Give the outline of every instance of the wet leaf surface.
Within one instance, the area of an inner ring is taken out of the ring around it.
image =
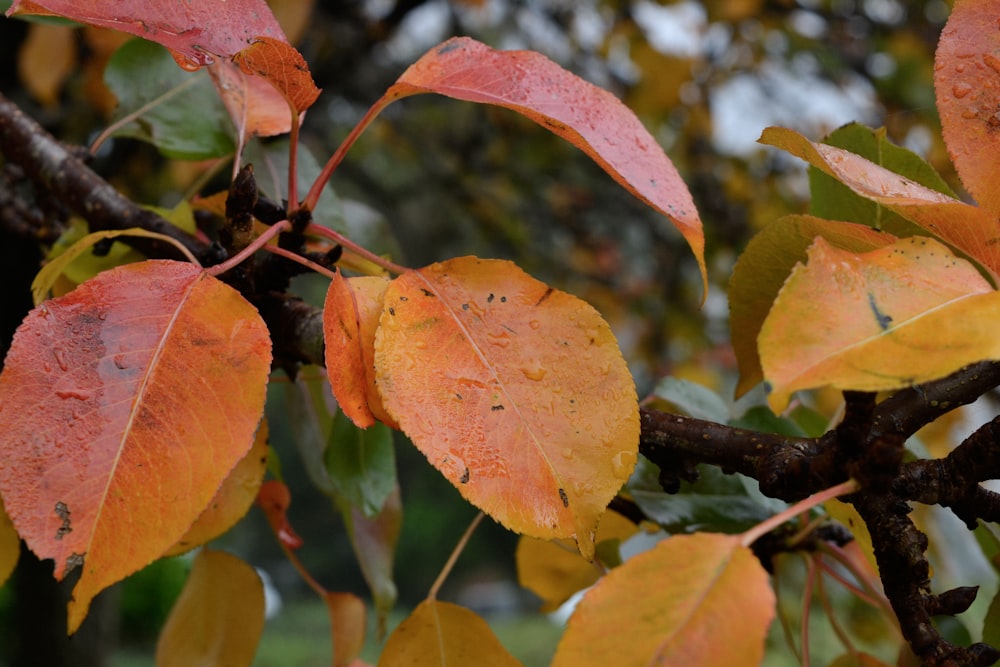
[[[594,531],[601,513],[631,473],[637,458],[639,423],[635,386],[609,326],[588,303],[533,279],[510,262],[464,257],[403,274],[389,285],[374,347],[377,385],[387,409],[422,452],[468,500],[512,530],[540,538],[575,537],[584,556],[592,558]]]
[[[151,562],[178,540],[210,502],[227,474],[249,450],[262,412],[271,359],[269,334],[257,311],[236,292],[190,263],[150,260],[105,272],[63,297],[43,303],[30,313],[16,334],[0,380],[0,423],[6,436],[0,443],[0,491],[17,530],[39,557],[55,559],[55,574],[61,580],[72,567],[84,565],[70,608],[70,629],[76,629],[95,593]]]

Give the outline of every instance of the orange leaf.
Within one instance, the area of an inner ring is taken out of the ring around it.
[[[701,533],[670,537],[611,571],[584,596],[570,619],[552,663],[553,667],[604,667],[608,665],[657,665],[661,667],[690,667],[696,665],[757,666],[763,657],[764,639],[776,608],[767,573],[750,550],[740,545],[740,536]]]
[[[995,186],[999,176],[997,156],[1000,151],[1000,118],[996,117],[1000,103],[1000,36],[997,27],[1000,22],[1000,3],[995,0],[957,0],[939,40],[935,61],[935,87],[943,134],[949,153],[966,188],[995,219],[1000,213],[1000,194]]]
[[[780,148],[800,158],[838,180],[859,195],[876,202],[895,212],[980,262],[995,276],[1000,276],[1000,221],[996,215],[919,184],[848,151],[823,144],[811,142],[792,130],[772,127],[764,130],[759,142]]]
[[[366,608],[364,602],[358,597],[350,593],[328,592],[324,597],[331,620],[331,633],[334,644],[334,652],[333,665],[337,667],[349,665],[358,655],[364,646],[366,631]]]
[[[203,550],[196,557],[186,583],[170,614],[157,643],[156,662],[157,667],[189,667],[193,665],[223,665],[235,667],[250,667],[263,629],[265,604],[263,585],[256,571],[239,558],[220,551]]]
[[[453,604],[432,600],[425,600],[401,623],[388,639],[378,663],[380,667],[392,667],[405,664],[414,667],[443,667],[447,665],[475,665],[479,667],[517,667],[522,664],[508,653],[484,620],[469,610]]]
[[[329,285],[324,308],[325,363],[333,392],[342,410],[359,428],[367,428],[377,419],[396,429],[398,425],[386,412],[376,388],[374,366],[374,342],[385,291],[389,284],[388,278],[368,276],[345,279],[339,271]]]
[[[579,554],[574,545],[565,540],[546,541],[523,536],[519,540],[516,555],[518,578],[520,585],[532,591],[542,599],[541,611],[548,612],[556,610],[574,594],[596,582],[603,572],[599,565],[586,562]],[[623,541],[638,531],[638,526],[614,511],[606,511],[597,530],[597,543],[612,540]]]
[[[233,60],[244,73],[260,76],[270,82],[285,98],[296,113],[300,113],[310,107],[319,96],[320,90],[315,85],[307,64],[301,54],[285,41],[263,36],[256,38],[250,45],[233,56]]]
[[[17,332],[0,379],[0,490],[16,529],[40,558],[54,558],[56,578],[62,579],[72,567],[84,564],[70,607],[70,629],[75,631],[95,593],[158,557],[182,536],[211,500],[227,474],[249,450],[262,411],[271,358],[269,332],[255,309],[231,288],[191,264],[172,261],[148,261],[103,272],[65,296],[43,303],[31,311]]]
[[[73,27],[64,25],[52,25],[36,23],[29,26],[27,37],[19,49],[16,61],[19,79],[34,98],[47,107],[56,105],[59,99],[59,95],[67,78],[71,75],[77,63],[77,41],[76,32]]]
[[[255,438],[253,446],[247,454],[235,467],[226,478],[208,506],[179,541],[170,548],[163,556],[170,556],[180,554],[210,541],[226,532],[242,518],[253,504],[262,482],[267,465],[268,451],[268,430],[266,421],[262,421]]]
[[[690,193],[670,160],[631,110],[613,95],[567,71],[541,54],[531,51],[496,51],[470,38],[461,37],[451,39],[433,48],[405,71],[383,98],[389,100],[421,93],[435,93],[462,100],[501,106],[518,112],[580,148],[622,186],[648,205],[666,215],[692,247],[707,288],[702,225]]]
[[[257,496],[256,503],[264,512],[270,526],[281,544],[290,549],[296,549],[302,546],[303,542],[287,520],[287,511],[291,501],[290,492],[284,483],[274,480],[269,480],[262,484]]]
[[[739,363],[740,379],[736,391],[736,397],[743,395],[763,379],[757,345],[758,335],[768,313],[782,286],[797,263],[806,260],[808,248],[819,235],[835,246],[857,252],[871,250],[888,244],[896,240],[893,236],[864,225],[826,220],[806,215],[790,215],[782,218],[767,226],[752,238],[734,267],[729,287],[731,341]]]
[[[377,385],[387,409],[415,444],[466,499],[511,529],[539,538],[574,537],[587,560],[593,557],[594,531],[601,513],[630,474],[637,458],[639,423],[635,386],[608,325],[588,303],[531,278],[511,262],[464,257],[403,274],[388,287],[375,345]]]
[[[0,499],[0,587],[4,584],[10,576],[19,560],[20,548],[20,539],[9,517],[4,509],[2,499]]]
[[[994,333],[1000,312],[1000,293],[994,291],[971,264],[951,254],[948,248],[929,238],[911,237],[870,252],[857,254],[835,248],[819,237],[809,250],[807,265],[795,267],[762,327],[759,340],[761,362],[770,388],[769,403],[776,412],[784,409],[792,392],[801,389],[829,385],[842,389],[873,391],[894,389],[938,378],[976,361],[1000,358],[1000,343]]]

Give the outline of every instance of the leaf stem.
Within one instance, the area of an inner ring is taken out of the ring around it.
[[[206,271],[209,275],[218,276],[235,267],[266,244],[280,233],[291,229],[291,223],[287,220],[282,220],[269,228],[257,237],[249,244],[239,252],[221,263],[207,268]]]
[[[307,228],[307,232],[317,236],[322,236],[339,244],[355,253],[392,273],[399,275],[409,271],[407,267],[396,264],[362,247],[334,230],[315,224],[310,224]],[[302,207],[305,208],[305,202]]]
[[[289,148],[288,189],[288,206],[287,215],[290,219],[298,209],[297,157],[299,140],[300,120],[299,114],[293,104],[288,100],[289,107],[292,115],[290,131]]]
[[[457,544],[428,593],[427,600],[436,600],[438,594],[441,587],[453,568],[459,556],[462,552],[477,527],[484,517],[484,513],[480,511],[471,522]]]
[[[388,100],[388,92],[372,105],[339,146],[324,166],[322,170],[299,207],[310,211],[314,209],[322,193],[323,189],[335,170],[343,160],[349,150],[364,131],[374,120],[383,109],[400,97],[395,96]],[[289,202],[294,201],[290,195]]]
[[[859,490],[860,486],[855,480],[852,479],[812,495],[764,521],[742,534],[741,542],[742,546],[748,546],[765,534],[793,517],[837,496],[849,494]]]
[[[182,83],[167,91],[111,124],[100,133],[89,146],[88,150],[91,155],[96,155],[102,144],[115,132],[152,109],[160,105],[199,82],[203,79],[196,75],[191,77]]]

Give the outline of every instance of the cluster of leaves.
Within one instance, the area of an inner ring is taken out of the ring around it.
[[[838,495],[859,491],[863,519],[868,522],[878,481],[865,470],[777,514],[749,485],[731,493],[748,511],[717,533],[703,497],[666,499],[637,465],[641,434],[691,427],[686,418],[639,410],[634,384],[608,325],[589,304],[532,278],[509,262],[462,257],[414,270],[398,266],[313,221],[327,182],[355,140],[386,106],[404,97],[427,92],[512,109],[578,146],[620,184],[673,223],[694,251],[705,279],[701,224],[686,186],[652,137],[619,101],[533,52],[497,52],[470,39],[450,39],[418,59],[372,107],[298,199],[297,138],[302,114],[320,95],[300,54],[288,44],[265,4],[242,0],[223,15],[198,4],[125,16],[107,3],[22,2],[13,10],[48,13],[123,29],[163,44],[183,70],[207,68],[236,130],[236,163],[250,137],[290,132],[287,211],[259,197],[249,169],[241,171],[225,198],[225,222],[216,251],[200,229],[94,231],[73,243],[38,275],[36,294],[43,298],[73,274],[79,286],[38,304],[19,329],[0,375],[0,491],[8,519],[0,523],[0,565],[10,571],[18,536],[40,557],[54,559],[58,580],[81,568],[69,611],[69,630],[78,628],[97,592],[162,556],[201,546],[230,528],[257,500],[285,552],[329,607],[335,664],[356,664],[365,633],[365,607],[356,596],[328,591],[304,570],[294,553],[302,545],[285,516],[292,496],[269,457],[262,415],[272,364],[294,370],[299,362],[323,363],[329,385],[296,381],[310,434],[302,454],[317,486],[338,500],[377,606],[382,612],[393,603],[392,558],[401,508],[395,479],[365,474],[392,467],[390,429],[400,429],[471,504],[524,537],[517,553],[522,580],[552,608],[592,584],[571,618],[553,664],[757,664],[776,606],[760,538],[779,525]],[[1000,358],[989,331],[1000,263],[995,252],[997,199],[989,187],[988,153],[995,130],[995,37],[981,27],[982,7],[960,1],[939,46],[937,88],[947,144],[977,207],[955,198],[927,165],[868,129],[847,126],[822,144],[774,127],[761,139],[811,162],[814,215],[781,219],[757,236],[739,261],[730,286],[733,336],[744,392],[764,380],[772,410],[782,412],[795,391],[824,386],[868,392],[898,390],[947,376],[976,361]],[[232,556],[203,549],[157,649],[162,664],[189,664],[211,652],[248,665],[262,626],[263,599],[256,575]],[[389,639],[379,663],[516,663],[472,612],[435,600],[438,585]],[[331,277],[320,322],[325,347],[302,345],[303,331],[273,313],[274,268],[290,258]],[[128,235],[174,244],[190,261],[153,259],[72,274],[72,262],[96,243]],[[179,147],[162,97],[152,92],[113,131],[149,139],[171,155],[204,157],[198,146]],[[634,522],[604,511],[630,479],[622,503],[667,528],[707,530],[668,538],[622,563],[618,545],[638,532]],[[807,523],[776,549],[824,548],[855,575],[858,594],[879,599],[863,552],[842,550]],[[923,660],[953,659],[904,623],[903,634]],[[163,69],[148,45],[134,42],[118,59]],[[764,437],[720,426],[724,436],[764,447]],[[660,393],[680,406],[686,397],[669,386]],[[880,665],[848,644],[851,660]],[[950,600],[938,612],[961,612],[961,601]],[[862,400],[843,423],[855,427]],[[982,646],[974,654],[984,661],[996,655]],[[289,355],[286,331],[301,344]],[[84,169],[67,158],[61,169]]]

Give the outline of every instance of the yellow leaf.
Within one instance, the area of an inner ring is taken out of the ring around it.
[[[335,667],[350,665],[357,657],[364,645],[366,632],[366,608],[364,602],[358,597],[350,593],[328,592],[323,598],[327,606],[331,622],[331,634],[334,645],[333,663]]]
[[[570,619],[553,661],[553,667],[605,667],[609,665],[656,665],[660,667],[688,667],[704,665],[724,665],[728,667],[757,666],[763,657],[765,637],[776,608],[767,573],[750,550],[740,544],[740,536],[703,533],[671,537],[629,560],[599,581],[583,598]]]
[[[872,539],[865,523],[853,506],[836,499],[833,499],[824,503],[825,510],[833,519],[847,527],[854,537],[854,542],[865,558],[869,568],[869,572],[875,575],[877,580],[877,563],[874,555]]]
[[[10,519],[4,509],[2,499],[0,499],[0,587],[5,583],[13,571],[19,558],[20,548],[20,539]]]
[[[258,429],[252,448],[228,475],[210,503],[182,538],[163,555],[170,556],[179,554],[206,543],[227,531],[246,514],[256,498],[267,466],[268,448],[268,427],[265,419]]]
[[[196,558],[184,588],[173,608],[158,641],[156,653],[156,667],[250,667],[264,626],[264,595],[261,580],[254,569],[238,558],[224,552],[203,550]]]
[[[425,600],[401,623],[388,639],[379,661],[379,667],[396,667],[400,665],[411,667],[449,666],[504,667],[515,667],[522,664],[508,653],[484,620],[469,610],[450,603],[433,600]]]
[[[577,592],[586,588],[598,580],[604,571],[599,564],[588,562],[581,557],[574,544],[567,540],[541,540],[537,538],[522,536],[517,546],[516,559],[519,583],[533,592],[543,600],[541,611],[548,612],[555,610]],[[603,517],[598,528],[596,540],[598,544],[611,540],[623,541],[638,531],[638,526],[614,511],[607,511]]]
[[[637,459],[639,426],[635,385],[609,326],[589,304],[530,277],[511,262],[464,257],[403,274],[387,287],[375,343],[376,382],[386,408],[416,445],[466,499],[512,530],[540,538],[574,537],[585,558],[593,558],[594,529],[602,512],[629,476]]]
[[[820,237],[809,249],[807,265],[798,265],[782,288],[760,331],[759,343],[761,362],[770,389],[769,402],[775,412],[783,410],[793,391],[829,385],[842,389],[870,391],[892,390],[942,377],[972,362],[1000,358],[1000,341],[995,334],[1000,315],[1000,293],[994,291],[971,264],[953,255],[946,246],[930,238],[910,237],[869,252],[855,253],[836,248]]]
[[[19,78],[34,98],[45,106],[53,106],[57,104],[64,83],[77,64],[77,44],[75,27],[71,26],[34,23],[29,26],[27,38],[21,46],[16,60]]]

